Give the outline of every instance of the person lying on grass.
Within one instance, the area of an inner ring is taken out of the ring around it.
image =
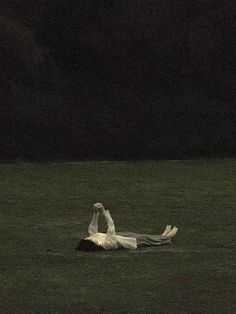
[[[84,251],[92,251],[111,250],[123,248],[126,249],[135,249],[138,247],[152,246],[156,246],[165,245],[171,243],[171,239],[177,234],[178,228],[173,226],[173,230],[170,225],[167,225],[164,231],[161,235],[156,235],[140,234],[129,232],[115,232],[115,226],[112,218],[108,210],[105,209],[102,203],[95,203],[93,206],[94,211],[92,219],[88,229],[89,236],[79,242],[75,250]],[[107,224],[107,233],[98,233],[98,225],[99,213],[102,213],[106,220]]]

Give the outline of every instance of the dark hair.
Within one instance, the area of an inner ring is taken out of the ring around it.
[[[94,251],[101,251],[105,249],[101,246],[96,245],[95,243],[87,239],[83,239],[85,240],[81,240],[78,244],[76,248],[76,250],[83,251],[91,252]]]

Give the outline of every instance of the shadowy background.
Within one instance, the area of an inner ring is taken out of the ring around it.
[[[75,1],[62,0],[50,1],[15,0],[0,2],[0,161],[31,160],[142,159],[216,157],[236,157],[235,135],[236,129],[235,89],[233,89],[233,66],[235,66],[235,41],[233,41],[235,24],[235,12],[232,1],[160,1],[97,1],[93,0]]]

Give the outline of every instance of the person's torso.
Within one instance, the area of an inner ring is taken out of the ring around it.
[[[105,249],[116,249],[118,248],[118,244],[116,238],[116,236],[110,236],[104,233],[97,233],[85,238],[89,240],[90,240],[96,244],[96,245],[101,246]]]
[[[116,249],[120,248],[131,249],[136,249],[137,247],[137,243],[136,238],[133,238],[116,235],[111,235],[104,233],[97,233],[85,238],[92,241],[97,245],[101,246],[105,249]]]

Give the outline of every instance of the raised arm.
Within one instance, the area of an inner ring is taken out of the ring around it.
[[[101,211],[106,221],[107,225],[107,235],[115,235],[115,226],[112,218],[110,214],[109,210],[105,210],[104,205],[103,207],[102,203],[97,203],[93,206],[96,206],[97,209]]]
[[[97,233],[98,231],[98,226],[99,212],[95,209],[94,208],[94,212],[92,218],[92,219],[88,228],[88,231],[89,235],[92,235]]]
[[[107,235],[115,235],[115,227],[114,222],[110,214],[109,210],[105,210],[105,209],[102,211],[107,223]]]

